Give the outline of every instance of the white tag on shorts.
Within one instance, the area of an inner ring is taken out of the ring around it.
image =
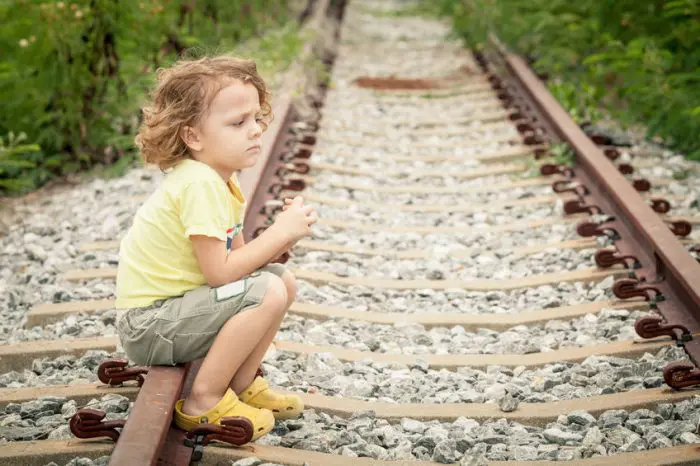
[[[224,285],[216,288],[216,297],[217,301],[222,301],[229,298],[239,295],[245,291],[245,279],[241,279],[241,280]]]

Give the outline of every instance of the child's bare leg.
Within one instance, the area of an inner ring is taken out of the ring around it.
[[[193,383],[192,389],[183,406],[183,413],[191,415],[201,414],[215,406],[227,389],[231,380],[249,356],[260,344],[260,339],[268,335],[271,324],[281,319],[286,308],[287,298],[284,283],[277,276],[271,275],[268,281],[266,293],[260,305],[231,317],[220,330],[207,354]]]
[[[288,308],[293,302],[296,296],[296,282],[294,277],[291,272],[286,271],[280,276],[285,286],[287,294],[287,301],[283,312],[281,312],[277,318],[273,319],[268,330],[263,336],[258,346],[256,346],[245,361],[241,365],[238,371],[231,380],[229,387],[237,394],[239,394],[254,381],[256,371],[259,367],[267,349],[277,333]]]

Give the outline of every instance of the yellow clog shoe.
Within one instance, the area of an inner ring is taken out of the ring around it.
[[[291,394],[284,394],[276,392],[270,389],[267,381],[260,376],[256,376],[253,382],[244,390],[238,395],[241,401],[255,408],[263,408],[272,411],[275,419],[280,420],[289,419],[297,416],[303,411],[304,407],[302,400],[299,396]]]
[[[271,431],[274,426],[275,418],[270,410],[257,408],[242,402],[230,388],[225,393],[222,399],[212,408],[206,412],[200,415],[187,415],[182,412],[182,408],[184,404],[184,400],[180,400],[176,402],[174,418],[176,425],[183,430],[190,431],[203,422],[207,422],[213,424],[221,424],[221,419],[225,417],[233,417],[238,416],[246,418],[253,424],[253,436],[251,440],[255,440],[265,434]]]

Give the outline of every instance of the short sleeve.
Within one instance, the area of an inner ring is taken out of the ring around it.
[[[203,180],[190,183],[184,188],[180,200],[180,219],[184,229],[184,235],[188,238],[192,235],[203,235],[226,241],[227,237],[227,229],[230,228],[229,207],[230,200],[226,198],[226,188],[222,186],[217,186],[213,181]]]

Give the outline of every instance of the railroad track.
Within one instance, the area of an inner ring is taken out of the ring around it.
[[[695,390],[698,324],[692,312],[700,303],[700,266],[689,250],[700,241],[692,228],[700,219],[690,200],[693,178],[681,183],[659,168],[659,160],[614,146],[601,134],[588,139],[559,108],[521,60],[503,50],[496,41],[488,56],[474,55],[445,39],[446,26],[431,20],[368,16],[368,1],[348,4],[332,69],[333,87],[326,92],[319,118],[298,112],[287,102],[277,102],[275,123],[265,135],[268,161],[240,178],[250,204],[244,231],[252,236],[279,212],[281,197],[299,192],[317,207],[321,218],[313,238],[299,243],[288,263],[299,283],[298,296],[263,366],[271,383],[302,395],[307,408],[301,419],[279,423],[273,432],[245,448],[206,445],[202,437],[191,439],[170,426],[174,401],[186,393],[197,368],[196,362],[182,367],[123,368],[114,334],[113,289],[118,243],[138,205],[161,177],[147,170],[136,171],[97,229],[87,221],[101,215],[76,202],[75,216],[86,219],[86,229],[72,228],[72,245],[62,244],[76,259],[65,268],[45,257],[42,262],[60,276],[36,289],[35,305],[26,315],[27,330],[17,330],[17,341],[0,347],[0,404],[6,412],[0,423],[2,464],[66,463],[73,458],[111,455],[110,464],[186,463],[202,454],[206,464],[226,464],[253,455],[268,463],[317,465],[458,463],[569,460],[582,464],[698,464],[700,401]],[[554,147],[564,142],[576,153],[573,167],[554,164]],[[67,418],[83,437],[106,436],[119,441],[75,440],[68,432]],[[90,187],[89,196],[121,188],[117,183]],[[330,11],[329,2],[317,2],[317,20]]]

